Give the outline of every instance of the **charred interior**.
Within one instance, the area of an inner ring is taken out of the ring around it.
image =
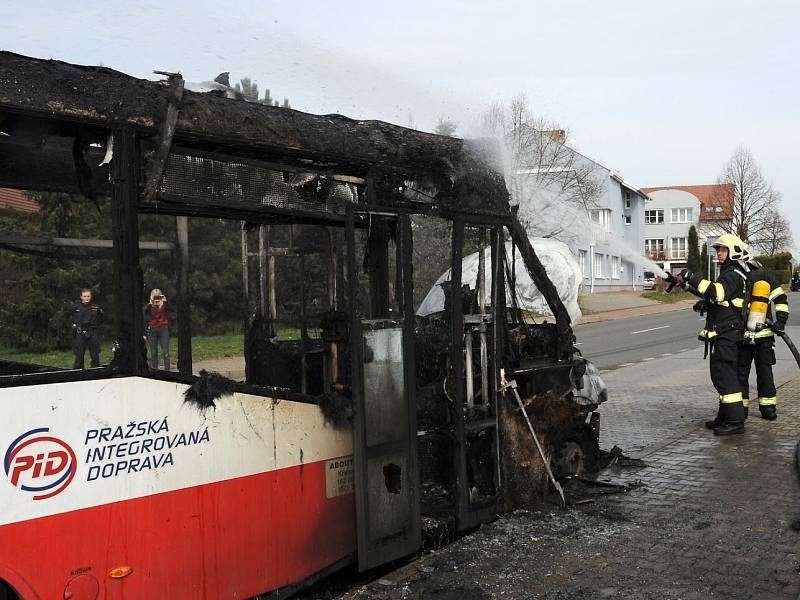
[[[69,263],[94,264],[99,301],[105,305],[104,355],[98,368],[78,370],[26,361],[21,347],[0,357],[0,385],[118,376],[154,377],[193,384],[210,362],[198,353],[200,336],[230,334],[241,344],[228,355],[233,390],[320,405],[331,427],[353,427],[360,567],[367,568],[416,550],[421,545],[420,514],[443,519],[460,532],[518,505],[542,499],[551,490],[550,471],[560,478],[590,468],[597,458],[597,419],[590,416],[606,395],[592,366],[579,356],[566,310],[512,211],[503,178],[493,166],[492,145],[427,134],[383,123],[312,114],[185,91],[178,75],[161,82],[138,80],[105,68],[83,67],[0,52],[0,187],[24,190],[54,215],[88,215],[55,229],[42,218],[12,211],[0,215],[0,257],[22,269],[37,256],[53,274]],[[177,368],[153,368],[143,337],[142,307],[150,287],[167,288],[175,310]],[[515,265],[508,247],[519,253],[554,314],[549,320],[520,308],[514,288]],[[443,310],[424,317],[415,314],[421,298],[438,285]],[[475,281],[461,277],[466,260],[479,261]],[[42,296],[50,293],[51,272],[38,274]],[[545,452],[539,453],[531,437],[534,430]],[[38,284],[20,269],[27,288]]]

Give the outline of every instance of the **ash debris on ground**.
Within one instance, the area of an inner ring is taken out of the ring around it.
[[[561,576],[556,565],[560,563],[575,563],[573,567],[588,569],[596,568],[590,562],[580,567],[572,553],[577,549],[592,546],[596,548],[598,560],[604,554],[606,545],[626,530],[635,527],[622,511],[593,507],[589,509],[547,509],[535,510],[521,509],[506,515],[446,547],[429,553],[397,570],[366,585],[358,586],[342,594],[326,592],[302,597],[306,599],[351,600],[366,598],[381,600],[436,598],[446,600],[480,600],[494,598],[596,598],[596,589],[590,595],[544,596],[547,587]]]
[[[689,528],[701,536],[708,525],[708,519],[699,515],[687,515],[686,522],[671,520],[642,523],[626,508],[600,499],[596,502],[564,510],[556,508],[521,509],[503,516],[444,548],[425,554],[416,560],[367,584],[355,586],[344,592],[327,591],[301,596],[304,600],[420,600],[432,598],[438,600],[473,600],[496,599],[525,600],[595,600],[600,598],[650,599],[669,600],[701,598],[677,583],[668,573],[657,580],[641,572],[637,564],[640,557],[636,546],[627,548],[627,538],[641,535],[640,529],[652,529],[652,539],[671,538],[679,530]]]

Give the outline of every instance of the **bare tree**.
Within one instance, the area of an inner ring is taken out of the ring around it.
[[[777,211],[776,206],[780,203],[781,195],[773,189],[770,183],[766,180],[753,156],[746,147],[740,146],[734,153],[724,168],[718,179],[719,184],[728,184],[733,186],[733,196],[732,219],[725,229],[748,243],[758,245],[768,236],[770,214]]]
[[[760,239],[751,242],[757,246],[761,253],[771,255],[788,250],[793,246],[793,238],[789,222],[783,214],[773,207],[768,209]]]
[[[506,154],[506,180],[513,199],[521,206],[521,217],[529,231],[538,236],[565,238],[578,235],[581,229],[585,233],[588,211],[596,207],[596,201],[604,190],[605,181],[601,175],[601,167],[566,144],[569,132],[557,123],[534,115],[524,96],[518,96],[507,107],[496,103],[484,115],[484,127],[489,135],[504,142]],[[535,215],[535,219],[526,219],[523,210]]]

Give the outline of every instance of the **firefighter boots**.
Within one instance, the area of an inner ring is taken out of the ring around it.
[[[714,434],[720,436],[737,434],[744,433],[745,429],[743,421],[736,422],[732,421],[729,421],[724,423],[720,426],[714,429]]]
[[[722,424],[714,429],[714,434],[720,436],[737,434],[745,432],[744,423],[745,417],[744,406],[741,400],[741,395],[738,394],[739,398],[738,401],[728,402],[723,401],[727,398],[734,400],[736,395],[733,394],[723,397],[722,411],[723,420]]]
[[[715,418],[711,420],[705,422],[705,427],[712,430],[722,425],[723,424],[722,409],[722,404],[720,401],[717,414]]]
[[[761,418],[771,421],[777,419],[777,413],[775,405],[767,405],[765,406],[760,406],[759,409],[761,413]]]

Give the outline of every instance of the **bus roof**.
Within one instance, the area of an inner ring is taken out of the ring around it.
[[[70,170],[72,149],[64,142],[59,149],[56,135],[66,139],[88,137],[101,142],[109,129],[134,128],[139,136],[156,138],[161,133],[167,110],[179,89],[173,145],[249,159],[356,177],[370,177],[386,190],[404,181],[414,181],[418,189],[433,190],[431,202],[454,209],[508,215],[509,196],[489,141],[467,140],[430,134],[379,121],[356,120],[340,115],[315,115],[291,109],[231,99],[212,93],[197,93],[185,89],[179,74],[160,81],[138,79],[106,67],[76,65],[60,61],[38,59],[0,50],[0,160],[15,156],[14,181],[6,181],[0,171],[0,186],[34,188],[19,175],[25,171],[26,140],[31,132],[47,127],[46,134],[55,136],[48,153],[37,152],[35,173],[41,178],[43,157],[53,162],[53,168],[43,170],[55,178],[60,170]],[[60,189],[55,181],[49,188]]]

